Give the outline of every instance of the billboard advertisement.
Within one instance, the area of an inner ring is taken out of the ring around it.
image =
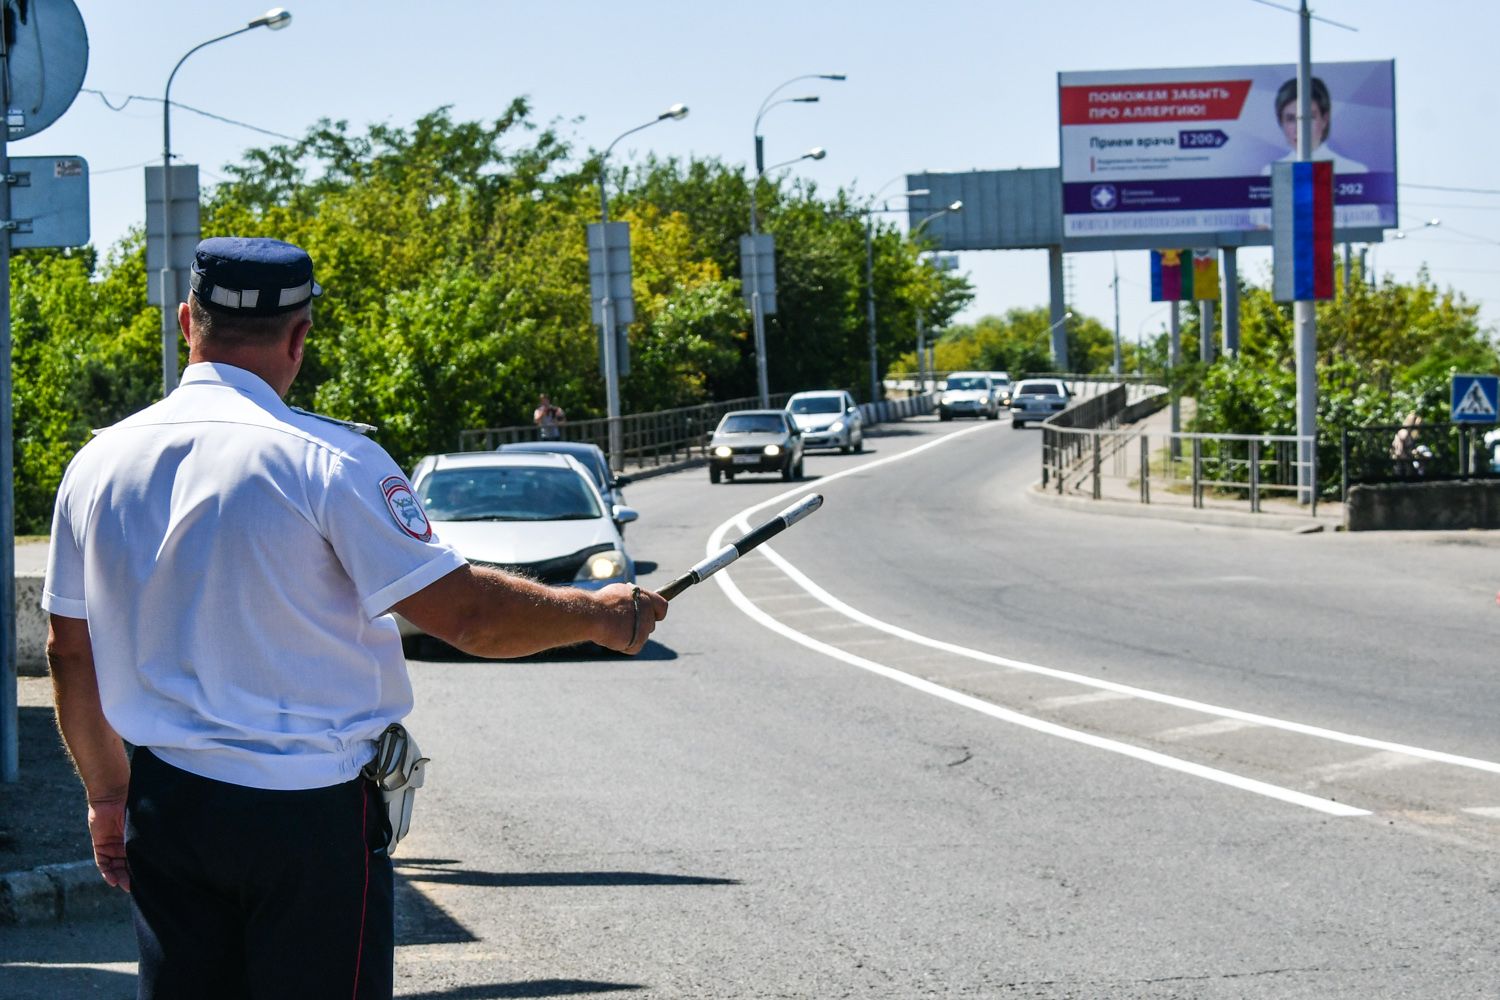
[[[1297,67],[1288,64],[1129,71],[1064,72],[1059,74],[1059,113],[1064,237],[1071,241],[1091,238],[1165,236],[1188,239],[1196,234],[1251,235],[1247,242],[1269,242],[1272,164],[1296,160]],[[1314,63],[1311,82],[1314,160],[1332,162],[1335,178],[1335,228],[1374,229],[1397,227],[1394,61]]]

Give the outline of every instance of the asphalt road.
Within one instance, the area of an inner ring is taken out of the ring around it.
[[[1055,511],[1022,495],[1035,474],[1038,432],[995,423],[912,421],[890,428],[861,456],[815,453],[805,463],[825,508],[720,576],[681,595],[644,655],[634,660],[561,654],[520,663],[414,662],[418,707],[409,723],[433,762],[411,835],[398,854],[401,901],[398,995],[415,998],[583,996],[688,997],[1495,997],[1500,968],[1490,931],[1500,913],[1500,696],[1491,680],[1499,624],[1497,540],[1489,535],[1291,535]],[[696,560],[740,512],[771,500],[750,522],[786,506],[788,485],[766,476],[714,487],[699,469],[635,483],[626,494],[643,515],[627,536],[649,584],[661,585]],[[89,948],[34,948],[88,965]],[[103,937],[98,951],[118,958],[118,938]]]

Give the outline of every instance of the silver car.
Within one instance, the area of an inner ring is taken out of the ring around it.
[[[1013,428],[1018,429],[1028,422],[1039,422],[1066,408],[1071,400],[1065,384],[1055,379],[1027,379],[1016,385],[1011,404]]]
[[[822,390],[795,393],[789,400],[785,408],[801,431],[805,448],[836,447],[844,453],[863,451],[863,428],[861,411],[846,390]]]

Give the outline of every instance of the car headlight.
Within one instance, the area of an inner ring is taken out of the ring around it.
[[[722,458],[729,458],[732,454],[732,449],[728,446],[721,445],[714,448],[714,456]]]
[[[770,457],[774,457],[780,454],[782,450],[780,446],[773,444],[764,446],[764,454]]]
[[[576,575],[574,580],[587,581],[598,581],[623,576],[625,572],[625,561],[623,553],[616,550],[609,550],[590,555]]]
[[[832,423],[829,429],[835,433],[841,432],[844,428],[844,423],[841,419]]]

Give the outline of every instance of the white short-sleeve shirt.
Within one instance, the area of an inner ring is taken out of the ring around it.
[[[55,615],[87,619],[104,715],[122,738],[191,773],[253,787],[283,790],[322,787],[350,779],[372,755],[372,740],[411,709],[412,695],[391,606],[463,565],[462,557],[436,539],[403,473],[378,445],[350,429],[288,408],[259,376],[227,364],[198,363],[187,367],[179,387],[165,399],[96,435],[71,461],[58,492],[42,607]]]

